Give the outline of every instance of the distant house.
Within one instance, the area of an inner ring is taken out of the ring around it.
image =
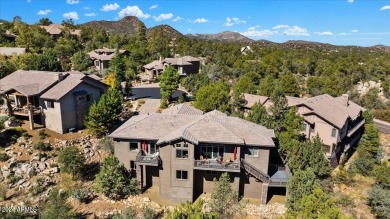
[[[34,71],[26,71],[18,70],[0,80],[0,93],[6,101],[8,106],[5,110],[9,114],[28,118],[30,122],[30,128],[34,130],[34,122],[44,125],[49,129],[59,133],[65,133],[71,128],[82,128],[85,115],[87,114],[90,106],[94,101],[98,101],[101,95],[105,92],[109,86],[91,77],[78,72],[62,72]]]
[[[58,39],[61,35],[63,32],[64,26],[59,24],[51,24],[47,26],[41,26],[41,28],[44,28],[48,34],[52,36],[53,39]],[[75,29],[71,29],[70,32],[71,35],[76,36],[80,36],[80,34],[81,30]]]
[[[9,30],[5,30],[7,31],[1,32],[1,34],[7,41],[11,42],[15,42],[17,35],[11,34]]]
[[[241,50],[240,50],[243,55],[247,55],[249,53],[247,52],[252,52],[252,50],[250,46],[244,46],[246,47],[241,47]]]
[[[2,55],[8,57],[15,55],[19,56],[20,55],[26,52],[26,48],[7,47],[0,47],[0,55]]]
[[[327,94],[322,95],[310,98],[305,98],[287,97],[289,107],[297,107],[298,113],[304,118],[304,122],[302,125],[303,130],[302,133],[308,138],[313,138],[318,134],[326,148],[326,154],[328,158],[332,160],[332,164],[333,166],[337,165],[341,155],[342,155],[353,146],[357,144],[362,134],[365,121],[363,118],[362,114],[365,109],[349,100],[349,94],[344,94],[339,97],[333,97]],[[244,94],[247,103],[246,108],[249,110],[253,101],[261,103],[267,108],[272,106],[272,102],[269,98],[250,94]]]
[[[90,52],[88,54],[93,61],[94,61],[94,65],[97,71],[102,72],[107,69],[109,68],[109,61],[115,56],[116,50],[117,49],[112,49],[105,48],[101,49],[97,49]],[[122,54],[126,52],[126,50],[119,50],[119,54],[120,52]]]
[[[200,69],[200,59],[190,56],[182,56],[184,57],[170,58],[166,58],[164,59],[160,58],[160,60],[156,60],[148,64],[143,66],[145,70],[145,74],[148,76],[149,80],[153,80],[157,78],[166,67],[167,66],[172,66],[178,71],[179,75],[184,76],[186,76],[190,74],[194,74],[199,73]]]
[[[181,104],[165,110],[161,113],[134,116],[126,122],[110,135],[114,142],[115,155],[136,177],[143,190],[153,186],[157,186],[161,198],[170,200],[174,202],[195,201],[200,194],[212,192],[214,185],[213,179],[220,177],[222,173],[228,173],[240,197],[261,199],[264,205],[267,201],[268,193],[274,190],[285,190],[286,184],[289,178],[289,171],[282,167],[275,158],[277,151],[273,140],[275,131],[236,117],[231,117],[216,110],[206,113],[186,104]]]

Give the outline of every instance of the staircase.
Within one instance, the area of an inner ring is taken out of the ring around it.
[[[266,174],[261,171],[254,166],[243,159],[241,157],[241,168],[243,168],[246,172],[262,182],[267,184],[271,182],[270,177]]]

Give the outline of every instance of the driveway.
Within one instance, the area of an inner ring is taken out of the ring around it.
[[[159,83],[153,83],[151,84],[146,84],[135,87],[133,87],[133,94],[132,98],[136,99],[143,98],[157,99],[161,99],[160,89],[159,87]],[[182,93],[187,93],[186,91],[178,89],[173,95],[173,97],[178,97],[182,95]]]
[[[390,134],[390,123],[376,119],[374,119],[374,124],[377,129],[381,132],[386,134]]]

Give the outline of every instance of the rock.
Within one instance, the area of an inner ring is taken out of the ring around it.
[[[35,174],[35,169],[31,167],[28,169],[27,169],[26,173],[28,177],[29,178],[33,177]]]
[[[16,185],[20,185],[26,182],[26,180],[24,179],[19,180],[16,184]]]
[[[143,197],[142,200],[142,202],[150,202],[150,198],[146,197]]]
[[[85,154],[90,152],[90,149],[88,148],[84,148],[84,150],[83,150]]]
[[[6,170],[4,170],[3,169],[2,174],[4,178],[8,178],[9,174],[10,176],[10,171]]]
[[[344,184],[340,184],[340,189],[343,191],[347,189],[347,186]]]
[[[47,158],[45,157],[43,157],[39,160],[43,162],[46,161]]]
[[[38,162],[40,163],[36,163],[38,164],[38,168],[42,171],[45,170],[46,166],[44,162]]]
[[[40,157],[38,156],[33,156],[31,161],[35,161],[33,160],[38,161],[40,160]]]
[[[18,152],[18,156],[21,156],[22,154],[22,152]]]
[[[24,175],[23,174],[23,170],[22,172],[21,168],[16,168],[14,171],[15,175],[20,176]]]
[[[21,169],[23,173],[27,172],[27,169],[31,166],[29,164],[25,163],[21,165],[20,168]]]
[[[8,152],[12,150],[10,147],[6,147],[8,148],[5,148],[5,152]]]

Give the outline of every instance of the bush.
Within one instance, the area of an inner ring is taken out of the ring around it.
[[[158,214],[157,213],[154,209],[148,207],[144,209],[143,214],[143,219],[154,219],[158,218]]]
[[[368,153],[361,151],[356,158],[352,163],[348,171],[352,171],[352,173],[358,173],[364,176],[368,176],[372,174],[372,171],[374,167],[374,159],[372,159]]]
[[[369,190],[369,196],[368,198],[369,204],[379,219],[380,218],[390,218],[390,191],[389,189],[385,189],[380,186],[376,185]]]
[[[101,149],[102,148],[111,154],[115,153],[114,152],[114,145],[113,145],[114,143],[112,139],[107,136],[105,136],[99,141],[98,145]]]
[[[32,195],[36,196],[40,194],[45,191],[46,191],[47,188],[45,186],[41,185],[35,185],[37,186],[32,186],[29,190],[29,191]]]
[[[385,188],[390,188],[390,165],[388,162],[384,162],[379,166],[376,167],[374,172],[375,180],[376,178],[376,183],[380,185]]]
[[[4,162],[8,160],[10,158],[7,154],[3,153],[0,153],[0,162]]]
[[[30,138],[30,134],[29,136],[28,132],[24,132],[22,135],[22,138],[23,136],[24,140],[28,140]]]
[[[47,151],[51,150],[51,146],[50,143],[46,143],[39,141],[40,142],[36,142],[33,146],[34,149],[42,151]]]
[[[14,175],[10,175],[8,178],[8,182],[13,184],[17,182],[22,179],[21,177]]]
[[[81,153],[81,152],[78,147],[73,146],[71,147],[65,148],[65,150],[59,155],[58,160],[59,163],[63,165],[61,167],[64,172],[72,174],[73,178],[80,175],[85,163],[85,158]]]
[[[39,130],[39,136],[41,140],[45,139],[47,136],[47,134],[46,134],[44,129],[40,129],[42,130]]]
[[[129,208],[124,209],[121,214],[114,215],[112,218],[113,219],[136,219],[137,217],[137,213],[135,209],[131,207],[127,207]]]
[[[354,202],[352,198],[346,195],[342,195],[337,201],[337,203],[343,206],[343,207],[347,207],[354,206]]]
[[[80,202],[85,203],[87,203],[92,199],[90,190],[88,189],[77,189],[72,192],[72,197],[76,199]]]
[[[8,119],[8,117],[6,116],[0,116],[0,130],[4,128],[4,124]]]
[[[71,205],[67,203],[67,200],[68,196],[66,192],[62,192],[60,191],[56,188],[55,188],[50,192],[48,201],[44,204],[40,215],[40,218],[47,219],[68,218],[75,218],[75,214]]]
[[[0,185],[0,201],[4,201],[6,198],[7,189],[6,185]]]

